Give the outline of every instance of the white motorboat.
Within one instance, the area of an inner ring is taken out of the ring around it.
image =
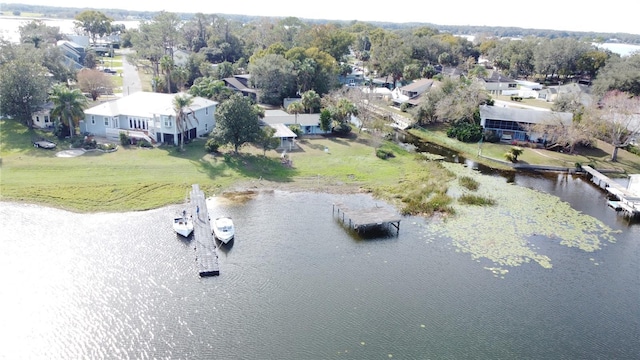
[[[179,217],[175,217],[174,220],[173,227],[176,233],[184,237],[189,237],[193,231],[194,228],[193,221],[190,217],[188,217],[183,212],[183,215]]]
[[[231,218],[227,217],[219,217],[214,220],[212,224],[212,231],[215,237],[223,243],[226,244],[233,239],[235,234],[235,230],[233,222]]]

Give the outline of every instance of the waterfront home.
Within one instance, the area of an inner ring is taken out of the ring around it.
[[[415,106],[419,104],[420,100],[420,96],[430,90],[434,83],[433,79],[422,78],[414,81],[406,85],[399,87],[395,88],[392,92],[392,98],[395,105],[399,106],[404,103],[406,103],[411,106]]]
[[[171,94],[148,92],[136,92],[130,95],[89,108],[84,111],[86,117],[80,123],[81,132],[87,132],[102,137],[117,141],[122,132],[126,133],[129,137],[147,140],[152,143],[179,144],[183,135],[186,140],[206,135],[213,130],[215,123],[215,113],[217,102],[200,97],[194,97],[193,102],[186,112],[197,120],[187,121],[184,133],[179,132],[176,122],[176,114],[173,103],[174,97],[185,94]]]
[[[330,133],[332,131],[323,131],[320,127],[320,113],[308,114],[297,114],[297,118],[295,114],[289,114],[282,110],[265,110],[265,117],[260,120],[264,123],[272,126],[276,124],[282,124],[286,126],[297,124],[299,125],[302,133],[303,134],[313,135]]]
[[[559,112],[528,109],[513,108],[497,106],[481,105],[480,110],[481,126],[486,130],[494,131],[504,141],[535,141],[542,140],[542,134],[531,133],[529,129],[531,125],[540,124],[561,124],[566,125],[571,124],[573,118],[573,114],[568,112]]]

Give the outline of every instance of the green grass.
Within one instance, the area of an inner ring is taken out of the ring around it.
[[[574,154],[563,153],[542,149],[524,148],[524,152],[518,158],[518,164],[524,164],[554,166],[572,168],[578,163],[582,165],[589,165],[599,169],[615,170],[627,173],[640,173],[640,156],[631,153],[624,150],[619,150],[617,163],[610,161],[612,146],[600,141],[595,148],[577,148]],[[513,146],[505,143],[463,143],[454,139],[446,137],[446,126],[438,125],[420,129],[410,129],[410,133],[425,140],[460,152],[464,157],[495,168],[507,170],[512,168],[508,165],[500,163],[506,162],[504,155]]]
[[[376,190],[385,187],[392,187],[409,175],[422,173],[426,167],[403,149],[392,144],[385,145],[394,152],[395,157],[385,160],[377,158],[366,137],[347,139],[331,138],[309,139],[300,142],[300,150],[289,153],[294,166],[289,168],[280,164],[280,154],[273,151],[262,157],[262,150],[249,146],[243,147],[239,155],[234,154],[227,148],[221,148],[222,153],[215,156],[204,152],[204,140],[198,140],[186,145],[184,153],[173,147],[161,147],[152,149],[122,148],[112,153],[92,152],[73,158],[60,158],[55,156],[56,151],[68,148],[68,142],[56,141],[59,148],[53,151],[33,148],[31,139],[43,134],[39,131],[30,131],[14,121],[0,120],[0,129],[2,165],[0,174],[2,191],[0,199],[7,201],[35,202],[80,212],[146,210],[184,201],[192,184],[198,183],[209,196],[237,187],[259,182],[272,182],[276,185],[332,191],[350,187],[376,191],[384,197],[398,201],[397,193]],[[395,187],[398,192],[405,188]],[[443,183],[433,180],[434,184]]]

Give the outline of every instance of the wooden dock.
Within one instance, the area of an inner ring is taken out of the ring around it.
[[[348,209],[344,204],[334,203],[333,206],[333,212],[342,220],[343,224],[348,225],[348,227],[359,232],[375,226],[393,226],[396,230],[396,234],[398,234],[400,225],[401,217],[397,214],[384,208],[378,207],[363,209]]]
[[[631,217],[640,216],[640,191],[638,191],[640,187],[640,174],[630,175],[629,186],[625,188],[605,175],[589,166],[582,166],[583,171],[589,175],[591,181],[605,191],[618,201],[609,202],[609,206],[610,206],[618,211],[622,211],[626,215]]]
[[[196,260],[200,277],[219,276],[219,266],[217,250],[211,228],[204,192],[200,189],[198,184],[193,184],[190,199],[192,214],[195,214],[194,219],[194,229],[193,236],[195,244]]]

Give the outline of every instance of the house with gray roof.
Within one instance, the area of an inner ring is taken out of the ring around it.
[[[515,80],[503,75],[496,71],[493,71],[489,76],[482,78],[478,79],[478,80],[487,92],[491,93],[489,94],[502,95],[506,91],[511,90],[509,91],[517,90],[518,84]]]
[[[298,124],[303,134],[313,135],[330,133],[330,131],[323,131],[320,127],[320,114],[317,113],[313,114],[297,114],[297,118],[295,114],[289,114],[282,110],[265,110],[265,115],[261,122],[269,125],[282,124],[286,126]]]
[[[397,88],[392,91],[392,95],[393,101],[396,105],[400,105],[404,103],[408,103],[409,105],[414,106],[419,104],[419,97],[430,90],[434,83],[434,79],[421,78],[423,79],[418,79],[406,85]]]
[[[86,132],[113,140],[117,142],[122,131],[130,137],[144,139],[152,143],[161,143],[178,145],[183,137],[187,140],[206,135],[215,128],[215,113],[217,102],[200,97],[194,97],[193,102],[187,112],[194,115],[197,121],[187,121],[187,128],[183,133],[179,132],[176,122],[176,114],[173,104],[173,99],[180,94],[172,94],[148,92],[135,92],[130,95],[89,108],[84,111],[85,117],[80,123],[80,131]]]
[[[225,83],[227,87],[236,92],[240,92],[243,96],[247,96],[255,100],[256,100],[257,96],[257,90],[249,87],[250,75],[233,75],[235,76],[222,79]]]
[[[504,107],[497,106],[481,105],[480,110],[481,125],[485,130],[494,131],[503,141],[536,141],[543,135],[532,133],[529,129],[530,126],[537,124],[560,124],[569,125],[573,120],[573,114],[568,112],[559,112],[529,109],[525,109]]]

